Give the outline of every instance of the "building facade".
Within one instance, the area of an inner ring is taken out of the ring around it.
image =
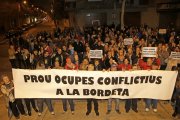
[[[164,27],[173,24],[176,28],[180,28],[180,2],[177,0],[126,0],[126,2],[124,18],[125,25],[132,25],[139,26],[145,24],[146,24],[152,27]],[[69,12],[70,21],[70,25],[73,26],[78,26],[82,28],[83,26],[100,25],[106,24],[110,24],[114,23],[116,25],[120,24],[121,10],[122,4],[122,0],[66,0],[65,5],[65,10]]]

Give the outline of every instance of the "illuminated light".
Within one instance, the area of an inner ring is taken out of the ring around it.
[[[26,24],[30,24],[30,17],[27,17],[26,20]]]
[[[37,18],[34,18],[35,23],[37,20]]]
[[[23,4],[27,4],[27,1],[25,0],[23,2]]]
[[[51,11],[52,14],[54,12],[52,8]]]
[[[89,17],[90,15],[90,13],[87,13],[89,14],[85,15]]]

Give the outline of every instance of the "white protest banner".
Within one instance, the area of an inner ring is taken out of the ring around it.
[[[170,57],[170,58],[175,59],[180,59],[180,52],[171,52]]]
[[[102,58],[103,54],[102,56],[103,52],[102,50],[90,50],[90,58]]]
[[[132,45],[133,43],[133,39],[131,38],[125,38],[124,41],[124,45]]]
[[[78,99],[79,98],[92,98],[99,99],[118,98],[122,99],[137,98],[146,98],[161,99],[166,100],[171,98],[175,84],[177,75],[177,71],[162,71],[154,70],[148,71],[144,70],[134,71],[111,71],[107,72],[97,71],[88,71],[66,70],[49,69],[43,70],[31,70],[17,69],[13,69],[13,75],[15,91],[15,97],[18,98],[74,98]]]
[[[156,57],[157,53],[157,47],[143,47],[142,50],[142,56],[145,57]]]
[[[159,34],[166,34],[167,30],[168,29],[159,29]]]

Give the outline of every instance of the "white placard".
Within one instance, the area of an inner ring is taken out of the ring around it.
[[[142,50],[142,56],[145,57],[156,57],[157,53],[157,47],[143,47]]]
[[[170,58],[175,59],[180,59],[180,52],[171,52]]]
[[[124,45],[132,45],[133,43],[133,39],[131,38],[125,38],[124,41]]]
[[[98,59],[102,58],[103,54],[103,51],[101,50],[90,50],[90,58],[100,58]]]
[[[168,29],[159,29],[159,34],[166,34],[167,30]]]

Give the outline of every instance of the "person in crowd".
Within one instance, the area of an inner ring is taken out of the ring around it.
[[[66,57],[66,62],[65,69],[70,70],[77,70],[78,68],[78,66],[72,63],[71,59],[68,57],[67,59]]]
[[[75,50],[78,54],[80,62],[82,61],[84,49],[84,44],[82,43],[80,35],[76,35],[75,40],[73,44],[74,48],[74,52]]]
[[[129,99],[125,100],[125,108],[127,114],[131,108],[133,111],[137,113],[138,111],[138,109],[137,105],[138,99],[134,98],[135,99]],[[134,70],[138,70],[140,68],[136,65],[138,64],[133,64],[132,68],[133,72]]]
[[[158,64],[160,67],[160,59],[156,57],[156,58],[145,58],[141,57],[141,60],[140,58],[138,65],[139,63],[140,68],[143,70],[151,70],[152,68],[152,63],[154,62]],[[146,59],[146,61],[144,60]],[[143,58],[143,59],[142,60],[142,58]]]
[[[22,69],[25,68],[25,63],[23,59],[22,51],[20,47],[18,47],[16,51],[16,59],[18,63],[18,68]]]
[[[111,61],[115,60],[112,56],[112,55],[111,51],[108,51],[108,54],[104,56],[104,61],[103,59],[104,63],[105,69],[109,69],[111,66]]]
[[[72,57],[74,54],[74,48],[72,44],[69,44],[68,51],[69,56]]]
[[[127,114],[132,106],[132,110],[136,112],[137,113],[138,112],[137,107],[137,99],[126,99],[125,102],[125,108]],[[129,61],[130,61],[127,57],[126,59],[125,57],[124,62],[123,64],[119,64],[118,67],[119,70],[123,71],[127,71],[132,69],[132,66]],[[134,65],[134,68],[133,70],[137,70],[135,67],[138,67]]]
[[[25,99],[24,100],[26,105],[27,111],[29,116],[31,116],[31,104],[35,112],[38,112],[38,110],[35,103],[35,99],[29,98],[30,99],[27,98]]]
[[[74,109],[75,111],[74,107],[74,103],[73,99],[62,99],[63,105],[63,109],[66,114],[67,110],[67,101],[69,103],[72,115],[74,114]],[[79,67],[72,63],[72,62],[70,58],[67,58],[66,61],[65,69],[70,70],[77,70],[78,68]]]
[[[175,104],[174,113],[171,115],[174,117],[178,116],[179,119],[180,117],[180,83],[179,80],[176,84],[176,88],[175,99],[176,103]]]
[[[45,103],[47,105],[48,109],[51,113],[53,115],[55,115],[53,105],[52,107],[52,103],[51,99],[47,98],[38,98],[37,101],[37,103],[39,111],[38,116],[42,116],[41,115],[43,111],[43,104]],[[46,69],[46,67],[44,63],[44,61],[39,61],[37,64],[36,70],[37,69]]]
[[[54,62],[54,66],[53,69],[63,69],[63,67],[61,67],[59,61],[58,60]]]
[[[72,62],[76,65],[74,66],[79,66],[80,63],[79,58],[79,57],[76,51],[74,53],[74,62]]]
[[[49,53],[48,54],[50,57],[53,53],[53,51],[48,42],[45,42],[43,46],[44,50]]]
[[[20,119],[20,114],[25,115],[26,115],[26,113],[24,109],[24,107],[22,103],[22,99],[15,99],[14,94],[14,85],[12,81],[12,80],[9,79],[8,75],[5,74],[1,76],[2,82],[3,80],[3,85],[1,87],[1,91],[4,95],[6,100],[8,103],[8,108],[9,106],[13,114],[16,118],[16,119]]]
[[[37,50],[36,52],[34,50],[34,52],[30,54],[29,62],[30,64],[30,69],[36,69],[37,63],[39,59],[39,57],[37,53],[36,54]]]
[[[104,45],[103,52],[103,54],[107,54],[109,50],[109,46],[106,42]]]
[[[123,62],[125,57],[124,52],[124,50],[122,49],[119,50],[118,59],[118,64],[124,63]]]
[[[96,59],[94,61],[94,69],[95,71],[99,71],[103,70],[103,67],[101,63],[100,64],[100,60]]]
[[[21,51],[23,59],[24,67],[25,69],[29,69],[30,67],[30,63],[29,58],[30,60],[30,54],[28,49],[24,47],[23,48]]]
[[[137,64],[138,61],[141,57],[141,48],[140,50],[139,46],[136,46],[135,52],[133,52],[131,59],[132,57],[132,65]]]
[[[121,113],[119,109],[120,100],[121,99],[117,98],[112,99],[114,98],[109,98],[108,101],[107,109],[107,113],[105,114],[110,114],[111,113],[112,105],[112,101],[115,100],[115,110],[119,115]],[[114,60],[112,64],[111,63],[110,71],[117,71],[117,64]]]
[[[176,83],[172,97],[172,100],[171,101],[175,104],[174,109],[174,111],[172,115],[173,117],[177,117],[176,116],[180,118],[180,82],[179,77],[179,73],[178,71],[178,76],[176,80]],[[173,71],[178,70],[176,66],[173,66],[172,69]]]
[[[12,68],[16,68],[17,67],[16,64],[16,52],[14,46],[15,45],[10,45],[8,51],[9,58]]]
[[[62,50],[59,46],[57,49],[57,52],[53,58],[53,62],[58,61],[59,61],[60,65],[60,66],[64,67],[65,63],[65,55],[63,55]]]
[[[98,100],[96,99],[87,99],[87,110],[86,114],[87,116],[91,113],[92,107],[92,101],[94,104],[94,110],[96,114],[96,116],[99,116],[98,105]],[[94,65],[93,64],[89,64],[87,68],[88,71],[94,71]]]
[[[118,66],[118,70],[123,71],[129,70],[132,69],[132,64],[131,66],[129,58],[125,58],[123,62],[123,64],[119,64]]]
[[[145,111],[148,112],[150,108],[150,107],[152,104],[153,112],[157,112],[157,110],[158,100],[156,99],[145,99]],[[152,64],[152,68],[150,69],[155,70],[159,70],[159,68],[160,68],[158,63],[154,62]]]
[[[85,53],[83,54],[83,58],[87,58],[90,59],[90,47],[88,46],[87,45]]]
[[[79,67],[79,70],[87,70],[89,63],[88,59],[84,58],[82,62]]]
[[[92,49],[99,50],[103,50],[102,42],[99,40],[100,41],[96,41],[98,42],[94,44],[94,48]]]
[[[125,57],[129,59],[129,63],[132,64],[133,58],[132,60],[133,53],[132,46],[129,46],[129,47],[125,56]]]
[[[149,70],[153,69],[154,70],[158,70],[160,67],[160,60],[157,55],[156,58],[147,58],[147,62],[145,62],[142,58],[144,57],[141,57],[140,61],[139,59],[139,65],[142,70]],[[157,112],[157,100],[155,99],[145,99],[145,105],[146,103],[145,110],[147,112],[148,112],[150,108],[151,103],[152,101],[153,107],[153,111],[156,112]]]
[[[39,55],[41,57],[43,57],[45,49],[44,51],[44,48],[42,47],[43,46],[39,44],[38,56]]]
[[[158,53],[159,51],[158,56],[161,62],[160,70],[165,70],[166,69],[167,63],[166,62],[169,57],[169,51],[168,53],[167,49],[165,45],[162,45],[160,51],[159,49]]]
[[[52,67],[52,60],[50,56],[48,51],[45,51],[44,54],[43,58],[42,58],[44,62],[45,68],[48,69]]]
[[[68,46],[64,45],[62,47],[62,53],[66,56],[70,55],[68,53],[67,47]]]

